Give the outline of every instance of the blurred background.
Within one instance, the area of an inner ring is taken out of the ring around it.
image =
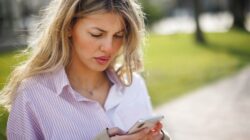
[[[174,140],[188,139],[189,140],[229,140],[233,139],[242,140],[246,140],[250,138],[250,124],[247,118],[250,118],[250,89],[248,89],[250,82],[250,73],[249,69],[250,59],[250,0],[140,0],[145,14],[148,33],[144,49],[145,69],[143,73],[152,101],[155,111],[166,116],[166,128]],[[39,21],[39,11],[45,7],[51,0],[0,0],[0,91],[5,83],[9,74],[14,67],[25,59],[25,57],[15,57],[23,49],[27,46],[27,41],[36,22]],[[6,139],[5,132],[8,113],[2,108],[0,108],[0,139]]]

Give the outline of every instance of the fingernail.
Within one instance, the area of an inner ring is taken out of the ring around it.
[[[152,132],[153,132],[157,131],[154,129],[149,130]]]

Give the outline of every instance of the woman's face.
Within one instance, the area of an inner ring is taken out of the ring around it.
[[[123,43],[125,32],[124,27],[124,23],[123,18],[119,15],[114,13],[110,13],[100,13],[89,15],[81,19],[78,19],[72,28],[71,33],[72,45],[73,43],[72,50],[71,58],[72,65],[83,68],[95,71],[104,71],[109,65],[117,55]]]

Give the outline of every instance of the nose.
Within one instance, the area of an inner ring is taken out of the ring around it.
[[[100,51],[108,52],[112,51],[113,45],[113,38],[105,38],[102,43],[100,49],[102,50]]]

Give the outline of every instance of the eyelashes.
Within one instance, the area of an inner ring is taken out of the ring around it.
[[[100,38],[104,35],[103,34],[99,34],[89,33],[92,37],[96,38]],[[118,39],[123,38],[124,38],[124,35],[123,34],[119,35],[117,34],[113,36],[116,38],[120,38]]]
[[[89,33],[92,37],[99,38],[103,35],[101,34],[97,34]]]

